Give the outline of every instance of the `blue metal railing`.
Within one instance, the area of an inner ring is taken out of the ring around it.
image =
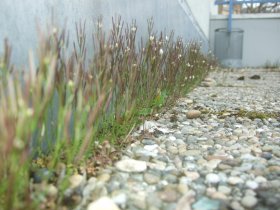
[[[231,1],[235,2],[232,4],[237,4],[252,3],[276,3],[280,2],[280,0],[217,0],[215,2],[216,5],[220,5],[229,4],[230,1]]]
[[[228,32],[231,32],[232,28],[232,17],[234,5],[240,4],[251,3],[276,3],[280,2],[280,0],[216,0],[215,3],[217,5],[225,5],[225,4],[229,5],[229,9],[228,22]]]

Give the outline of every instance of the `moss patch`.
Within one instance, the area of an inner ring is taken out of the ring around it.
[[[242,110],[242,109],[238,111],[230,111],[228,110],[214,111],[206,109],[202,109],[204,110],[200,110],[202,114],[211,114],[216,115],[221,118],[224,118],[228,116],[246,117],[252,120],[257,119],[263,119],[276,118],[280,118],[280,113],[278,112],[266,112],[250,111]]]

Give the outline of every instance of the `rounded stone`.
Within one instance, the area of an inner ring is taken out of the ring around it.
[[[198,172],[188,171],[183,172],[185,173],[186,177],[190,178],[192,181],[197,180],[200,176],[200,174]]]
[[[227,181],[228,181],[229,184],[234,185],[240,184],[244,183],[244,180],[238,177],[232,177],[234,176],[230,177],[229,177]]]
[[[143,139],[142,142],[142,144],[147,145],[153,145],[157,143],[153,140],[149,139]]]
[[[259,184],[255,181],[250,180],[246,181],[246,187],[247,187],[254,190],[258,188]]]
[[[263,183],[267,182],[267,179],[265,177],[261,176],[257,176],[255,179],[256,182],[259,183]]]
[[[275,172],[280,173],[280,166],[276,165],[271,165],[273,166],[269,166],[268,169],[270,172]]]
[[[176,190],[170,188],[166,188],[164,191],[160,192],[159,193],[159,198],[163,201],[168,203],[175,202],[176,202],[180,195],[179,194]]]
[[[86,181],[84,176],[77,174],[75,175],[71,175],[73,176],[69,177],[70,187],[71,188],[73,189],[81,186],[84,184],[85,184]]]
[[[187,150],[184,155],[187,156],[199,156],[201,153],[201,151],[199,150]]]
[[[207,158],[205,158],[209,161],[210,160],[216,159],[221,160],[225,160],[229,159],[229,158],[228,154],[215,154],[207,156]]]
[[[233,167],[239,166],[241,162],[239,159],[229,159],[222,161],[222,163],[230,166]]]
[[[222,161],[217,159],[213,159],[209,161],[202,165],[204,166],[208,169],[212,170],[218,167],[218,166],[221,162]]]
[[[195,201],[195,197],[196,193],[193,191],[191,190],[186,193],[184,193],[184,196],[180,198],[180,199],[177,203],[177,205],[176,210],[188,210],[192,209],[191,204]]]
[[[227,187],[228,186],[219,185],[218,190],[220,192],[226,194],[224,195],[229,195],[231,192],[231,188]]]
[[[206,189],[206,194],[207,196],[211,196],[212,194],[216,192],[216,188],[212,187]]]
[[[216,184],[220,182],[220,178],[217,174],[211,173],[209,174],[207,174],[206,177],[206,183],[212,184]]]
[[[179,192],[184,195],[185,194],[189,191],[188,185],[182,184],[178,184],[177,188],[178,192]]]
[[[129,199],[131,203],[134,206],[138,209],[147,209],[147,197],[146,192],[142,191],[138,191],[137,193],[133,193],[129,195]],[[129,208],[127,209],[132,209],[130,208]]]
[[[271,153],[267,152],[263,152],[261,155],[261,157],[267,160],[270,160],[273,156]]]
[[[238,201],[233,201],[230,205],[230,207],[234,210],[244,210],[244,209]]]
[[[104,182],[108,182],[109,181],[111,177],[110,178],[110,174],[105,173],[100,175],[99,175],[97,179],[100,181]]]
[[[145,173],[144,176],[144,181],[148,183],[149,184],[157,184],[160,180],[160,176],[149,173]]]
[[[113,192],[112,193],[112,199],[114,202],[115,203],[121,207],[125,206],[127,201],[127,196],[125,192],[119,191],[115,191]]]
[[[97,182],[95,183],[91,182],[93,183],[88,183],[83,190],[83,194],[82,192],[84,198],[89,199],[95,200],[103,196],[107,196],[108,192],[105,186],[104,187],[104,182]]]
[[[146,145],[145,144],[144,149],[151,152],[153,151],[154,153],[155,151],[158,147],[159,146],[155,144],[153,145]]]
[[[162,204],[163,204],[162,200],[158,197],[157,193],[151,192],[147,194],[147,199],[146,201],[148,206],[151,207],[151,206],[159,209],[162,209]]]
[[[186,118],[193,119],[197,118],[201,116],[201,112],[198,110],[191,110],[189,111],[188,111],[186,115],[188,117]]]
[[[280,158],[280,149],[273,149],[272,153],[274,154],[272,155],[276,155],[275,156]]]
[[[165,180],[169,183],[177,183],[178,181],[178,177],[176,175],[170,174],[168,174],[164,176],[164,180]]]
[[[248,195],[244,197],[243,197],[241,201],[241,203],[244,207],[248,208],[252,208],[256,205],[258,201],[256,197]]]
[[[244,194],[247,196],[256,196],[257,194],[254,190],[250,189],[247,189]]]
[[[220,170],[228,170],[232,168],[231,166],[224,164],[219,164],[218,167]]]
[[[194,101],[191,99],[186,99],[185,102],[187,104],[192,104]]]
[[[207,197],[203,197],[199,198],[192,206],[192,209],[195,210],[206,210],[219,209],[220,203],[220,201],[218,200],[210,199]]]
[[[126,160],[122,160],[116,163],[116,168],[121,171],[128,172],[143,172],[147,170],[147,165],[145,161],[142,161],[130,159],[124,159]]]
[[[270,152],[275,148],[271,145],[266,145],[262,147],[262,150],[265,152]]]
[[[98,200],[93,202],[88,205],[87,210],[119,210],[118,206],[109,198],[107,197],[103,197],[99,199]]]
[[[229,199],[224,193],[220,192],[215,192],[211,194],[211,198],[213,199],[220,200],[228,200]]]
[[[55,186],[51,184],[52,185],[48,185],[46,189],[46,195],[51,198],[56,198],[58,194],[58,190]]]

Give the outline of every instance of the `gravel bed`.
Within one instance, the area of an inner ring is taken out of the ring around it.
[[[101,172],[98,177],[85,178],[79,174],[72,177],[72,185],[67,192],[71,198],[74,194],[80,198],[80,203],[75,210],[118,210],[122,209],[133,210],[240,210],[250,209],[259,210],[279,209],[280,199],[280,109],[280,71],[271,71],[260,69],[247,69],[245,70],[225,70],[213,73],[196,88],[184,98],[180,99],[174,107],[166,112],[157,115],[154,120],[147,121],[136,131],[131,135],[135,138],[140,139],[126,148],[121,159],[112,167],[108,167]],[[249,112],[262,113],[263,119],[246,116]],[[239,115],[241,109],[245,115]]]

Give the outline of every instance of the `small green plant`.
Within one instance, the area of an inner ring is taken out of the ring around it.
[[[204,114],[212,114],[222,118],[229,116],[245,117],[251,119],[251,120],[258,119],[278,118],[280,117],[280,113],[276,112],[267,112],[251,111],[247,111],[242,109],[237,111],[222,110],[220,111],[213,111],[206,109],[204,109],[200,111]]]
[[[237,114],[235,115],[242,117],[246,117],[253,120],[256,119],[261,119],[276,118],[280,117],[280,113],[270,112],[265,112],[251,111],[239,110]]]
[[[279,61],[273,62],[275,63],[268,61],[267,61],[264,66],[265,69],[270,69],[274,70],[275,69],[279,69],[280,67],[280,62]]]
[[[126,142],[128,134],[147,117],[160,108],[169,104],[178,97],[183,95],[203,79],[213,66],[212,59],[201,53],[199,44],[192,42],[186,45],[180,38],[175,39],[173,33],[156,35],[153,31],[153,21],[148,21],[148,39],[137,45],[136,40],[137,27],[135,21],[125,27],[123,23],[119,17],[113,24],[111,32],[105,36],[101,20],[98,21],[96,31],[94,35],[94,55],[88,59],[86,52],[86,40],[85,31],[86,23],[76,25],[77,41],[74,45],[74,51],[69,55],[67,39],[65,30],[49,29],[53,33],[45,34],[40,32],[39,37],[40,44],[37,56],[30,55],[29,69],[20,74],[18,70],[13,70],[9,57],[11,53],[10,47],[6,41],[4,57],[0,63],[0,205],[4,210],[35,209],[44,208],[37,205],[41,202],[41,196],[37,196],[36,191],[30,187],[30,180],[39,168],[59,174],[58,168],[64,168],[66,175],[73,174],[79,165],[83,165],[86,159],[99,155],[105,150],[99,147],[104,143],[115,146],[119,145],[123,146],[122,140]],[[56,177],[51,180],[44,180],[56,183],[64,183],[59,186],[60,191],[66,188],[67,176],[61,181]],[[56,201],[57,206],[63,205],[63,192],[61,192]]]

